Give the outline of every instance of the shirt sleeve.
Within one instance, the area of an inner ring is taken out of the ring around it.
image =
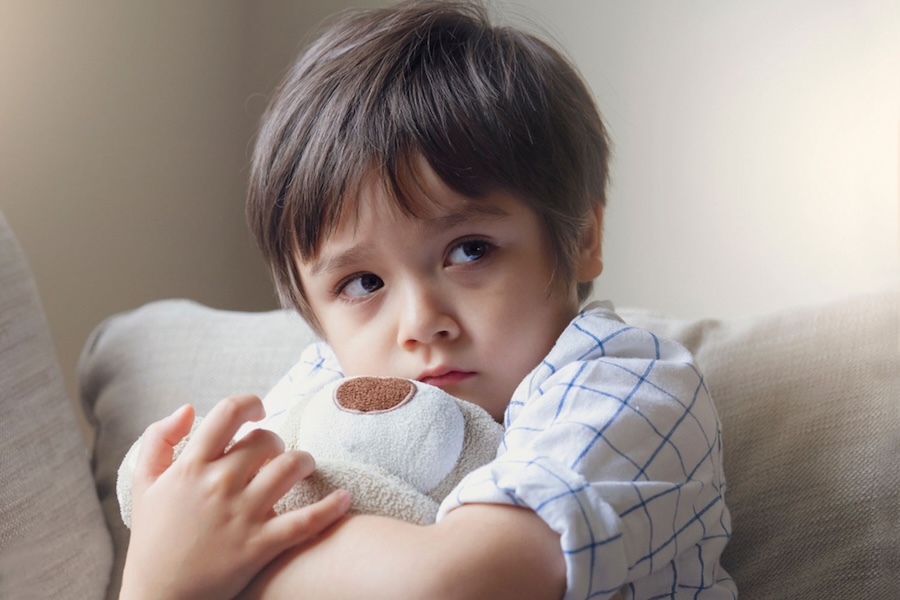
[[[559,535],[567,566],[567,598],[604,598],[630,586],[634,596],[647,597],[679,587],[694,592],[715,587],[719,554],[727,541],[730,524],[724,503],[719,420],[700,373],[685,348],[610,318],[581,315],[543,363],[519,386],[507,411],[507,429],[496,460],[468,475],[441,505],[438,518],[464,503],[501,503],[531,508]]]

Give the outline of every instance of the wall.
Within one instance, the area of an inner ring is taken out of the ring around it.
[[[243,226],[243,194],[247,141],[253,128],[245,109],[246,9],[243,2],[195,3],[46,2],[4,1],[0,7],[0,75],[4,83],[0,103],[0,205],[20,239],[35,274],[70,389],[74,392],[75,360],[90,330],[108,315],[154,299],[172,296],[190,297],[220,307],[262,308],[273,305],[269,284]]]
[[[898,139],[900,124],[900,3],[875,0],[763,0],[754,2],[695,0],[674,2],[587,0],[519,0],[505,10],[513,18],[524,15],[540,24],[570,52],[592,86],[616,144],[610,204],[606,219],[605,270],[596,292],[621,304],[646,306],[684,317],[746,315],[896,285],[900,268],[898,257]]]
[[[308,29],[341,3],[232,0],[121,3],[116,0],[64,1],[0,0],[0,208],[13,226],[34,271],[69,388],[74,398],[76,360],[90,331],[107,316],[159,298],[186,297],[223,309],[263,310],[277,306],[270,282],[244,224],[243,209],[251,139],[268,94]]]

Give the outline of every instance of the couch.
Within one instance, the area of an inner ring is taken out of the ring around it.
[[[695,353],[722,417],[728,493],[735,529],[722,563],[738,583],[741,599],[889,599],[900,595],[900,465],[900,296],[895,289],[748,318],[681,320],[637,309],[620,310],[626,320],[682,342]],[[120,521],[115,492],[116,470],[125,452],[146,426],[190,400],[201,414],[223,396],[240,391],[264,395],[313,336],[301,320],[287,311],[247,313],[216,310],[187,300],[164,300],[109,317],[87,339],[79,367],[80,403],[96,434],[91,455],[87,453],[72,402],[67,396],[36,287],[20,248],[0,213],[0,567],[0,598],[52,598],[99,599],[116,597],[128,534]]]

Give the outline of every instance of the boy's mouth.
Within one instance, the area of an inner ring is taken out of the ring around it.
[[[430,385],[441,388],[455,384],[465,380],[475,375],[475,372],[457,370],[449,368],[440,368],[428,370],[420,375],[417,380]]]

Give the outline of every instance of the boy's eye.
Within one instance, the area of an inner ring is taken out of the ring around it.
[[[451,249],[448,255],[447,262],[450,264],[462,264],[479,260],[483,258],[493,249],[493,245],[483,240],[479,240],[475,239],[462,242]]]
[[[340,288],[340,293],[351,298],[362,298],[380,289],[384,284],[382,280],[376,275],[369,273],[355,276],[345,281]]]

